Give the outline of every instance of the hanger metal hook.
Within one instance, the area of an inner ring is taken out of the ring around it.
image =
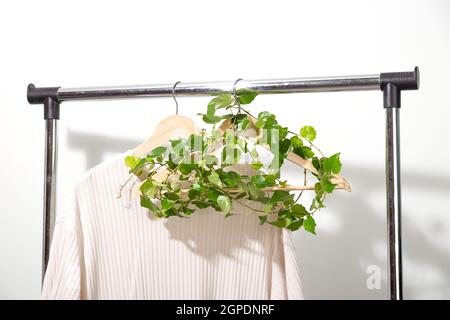
[[[172,90],[172,96],[175,102],[176,106],[176,115],[178,115],[178,109],[179,111],[178,102],[176,98],[175,89],[178,84],[182,82],[180,81],[178,81],[173,85]]]

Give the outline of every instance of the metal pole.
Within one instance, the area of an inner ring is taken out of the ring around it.
[[[49,258],[50,246],[52,238],[56,212],[56,184],[57,162],[58,141],[57,130],[57,122],[59,118],[59,110],[60,104],[53,97],[46,97],[43,101],[44,108],[45,130],[44,180],[43,214],[42,268],[42,282],[44,279]]]
[[[402,300],[403,295],[402,290],[402,258],[401,235],[401,191],[400,168],[400,121],[399,117],[401,102],[401,91],[399,87],[391,83],[387,83],[383,88],[383,95],[384,107],[386,111],[386,189],[387,201],[387,223],[388,245],[388,265],[389,295],[391,300]]]
[[[262,94],[313,92],[354,91],[380,90],[380,74],[372,75],[302,78],[259,80],[240,80],[236,89],[245,88],[245,89],[257,91]],[[173,83],[171,84],[141,85],[127,86],[103,87],[69,88],[58,88],[57,93],[57,101],[82,100],[109,99],[118,99],[146,97],[171,97],[172,93]],[[212,82],[178,83],[176,89],[177,97],[182,96],[201,96],[214,95],[226,92],[233,92],[234,88],[234,81],[216,81]]]
[[[57,158],[57,119],[45,119],[45,146],[44,169],[44,185],[43,228],[43,245],[42,268],[42,281],[44,277],[47,266],[47,264],[49,257],[49,250],[53,232],[55,217],[56,193],[56,180]]]
[[[390,289],[390,300],[400,300],[403,298],[402,285],[402,257],[401,234],[401,191],[400,168],[400,108],[386,108],[386,177],[387,199],[387,217],[388,239],[389,248],[388,263],[388,270]]]

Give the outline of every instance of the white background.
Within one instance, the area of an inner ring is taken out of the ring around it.
[[[401,118],[404,237],[404,277],[405,299],[450,298],[450,152],[448,148],[450,105],[450,1],[261,1],[78,1],[2,1],[0,5],[0,180],[0,298],[40,298],[44,123],[41,106],[30,106],[26,100],[26,87],[30,81],[39,86],[82,86],[186,82],[190,81],[274,78],[364,74],[394,71],[410,71],[417,64],[421,69],[421,87],[419,91],[403,92]],[[295,236],[306,296],[310,299],[383,299],[387,297],[386,276],[386,234],[384,164],[384,114],[381,91],[340,93],[300,94],[258,97],[252,107],[255,113],[264,109],[276,113],[282,123],[295,130],[306,124],[315,126],[318,132],[317,144],[328,154],[340,151],[343,164],[343,175],[352,183],[353,193],[338,192],[328,199],[328,208],[318,215],[318,236],[298,232]],[[61,108],[58,180],[59,196],[89,168],[140,143],[150,135],[156,123],[175,111],[172,99],[64,103]],[[205,110],[206,98],[179,98],[180,113],[199,120],[195,114]],[[381,269],[381,289],[369,290],[366,286],[367,270],[373,264]],[[291,168],[287,172],[293,181],[299,173]]]

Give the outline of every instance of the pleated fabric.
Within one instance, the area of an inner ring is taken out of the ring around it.
[[[196,211],[190,218],[171,217],[167,219],[159,219],[139,204],[139,198],[131,199],[132,182],[126,185],[120,198],[116,197],[120,186],[129,178],[128,170],[123,161],[126,155],[131,154],[129,150],[119,154],[89,170],[77,182],[72,191],[64,196],[58,207],[48,266],[43,284],[42,299],[303,299],[301,279],[291,232],[266,224],[261,226],[256,215],[248,208],[235,204],[232,216],[225,218],[221,213],[209,208]],[[241,168],[241,173],[249,173],[251,169]]]

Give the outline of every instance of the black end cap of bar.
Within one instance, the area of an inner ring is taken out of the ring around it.
[[[419,89],[420,77],[419,72],[419,68],[416,66],[412,72],[402,72],[380,73],[380,89],[383,90],[385,86],[389,83],[393,84],[400,90],[415,90]]]
[[[30,83],[27,88],[27,99],[30,104],[43,104],[46,99],[46,98],[50,98],[54,100],[54,101],[58,101],[57,94],[59,87],[40,87],[38,88],[33,85],[35,84]]]

